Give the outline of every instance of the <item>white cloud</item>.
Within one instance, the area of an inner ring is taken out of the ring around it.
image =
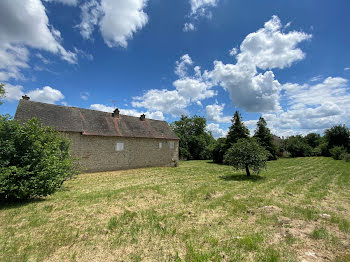
[[[20,100],[19,99],[25,94],[29,96],[31,100],[39,102],[49,103],[53,104],[63,99],[64,99],[64,95],[59,90],[46,86],[41,89],[38,88],[34,90],[30,90],[25,92],[23,90],[23,86],[19,85],[13,85],[6,83],[5,86],[5,101],[10,101],[8,102]]]
[[[345,66],[344,71],[346,71],[350,70],[350,67],[346,67]]]
[[[209,8],[211,7],[215,7],[219,1],[220,0],[190,0],[191,10],[191,16],[203,16],[208,15],[207,13]]]
[[[238,53],[238,49],[236,48],[232,48],[229,52],[230,56],[234,56]]]
[[[176,63],[175,73],[180,77],[173,82],[173,86],[177,89],[173,90],[162,89],[164,90],[153,89],[146,91],[142,97],[134,97],[132,103],[132,107],[143,107],[152,111],[159,111],[176,116],[187,113],[186,108],[191,104],[214,96],[218,93],[211,89],[213,85],[211,81],[208,82],[206,72],[203,76],[200,69],[198,66],[193,68],[194,75],[189,77],[188,71],[188,67],[193,65],[193,61],[187,53],[181,57]]]
[[[318,76],[313,77],[309,80],[312,82],[317,82],[323,79],[323,76],[322,75],[318,75]]]
[[[216,103],[217,104],[207,105],[206,108],[206,112],[207,120],[209,121],[213,121],[221,123],[230,123],[232,117],[228,116],[223,116],[223,111],[225,104],[222,104],[220,105]]]
[[[77,58],[75,53],[65,50],[61,44],[62,39],[59,31],[54,28],[49,24],[49,20],[46,14],[45,8],[40,0],[30,0],[26,1],[16,0],[5,0],[0,2],[0,80],[5,81],[11,78],[18,79],[24,79],[21,70],[25,68],[29,68],[29,51],[28,47],[46,51],[59,55],[64,60],[70,63],[77,63]]]
[[[120,110],[120,114],[138,117],[145,113],[146,117],[146,118],[158,120],[163,120],[165,119],[163,113],[159,111],[150,112],[146,111],[147,112],[139,111],[138,111],[134,109],[118,109]],[[115,107],[103,105],[104,104],[93,104],[89,107],[92,109],[105,112],[113,112],[115,109]]]
[[[211,123],[206,126],[206,129],[211,132],[216,139],[221,137],[225,137],[227,135],[228,131],[229,130],[224,130],[220,128],[219,124]]]
[[[183,78],[187,76],[188,65],[189,66],[193,65],[193,62],[191,58],[188,54],[186,54],[182,56],[179,61],[176,61],[175,74],[176,74],[181,78]]]
[[[27,92],[27,94],[30,98],[30,99],[34,101],[48,103],[53,104],[60,100],[64,99],[64,96],[59,90],[51,88],[50,86],[46,86],[41,89],[38,88],[34,90]]]
[[[194,24],[190,22],[191,23],[185,23],[183,29],[184,32],[194,31],[195,29],[195,28]]]
[[[20,99],[21,99],[22,95],[24,95],[23,90],[23,86],[19,85],[13,85],[6,83],[4,87],[5,89],[5,101],[16,101]]]
[[[43,0],[46,2],[55,2],[68,5],[72,6],[76,6],[78,4],[78,0]]]
[[[282,110],[273,114],[262,114],[273,131],[277,134],[286,136],[298,133],[305,134],[311,132],[317,132],[322,133],[325,129],[337,124],[350,124],[350,96],[348,84],[348,80],[340,77],[328,77],[323,82],[312,85],[306,84],[302,85],[289,83],[283,85],[284,94],[283,97],[287,102],[286,110]]]
[[[126,48],[128,44],[128,40],[132,39],[133,35],[147,24],[148,20],[147,14],[143,11],[147,4],[148,0],[101,0],[100,2],[96,0],[91,0],[81,6],[81,22],[78,26],[82,35],[85,39],[89,39],[96,25],[98,25],[103,38],[106,44],[110,47],[120,46]]]
[[[297,44],[311,38],[311,35],[294,31],[286,33],[282,32],[282,24],[277,16],[273,16],[272,19],[266,22],[263,28],[246,36],[241,45],[239,51],[236,55],[237,64],[225,64],[220,61],[214,61],[214,69],[207,74],[216,84],[220,85],[229,92],[232,102],[237,106],[249,112],[269,112],[279,110],[280,83],[275,78],[274,74],[270,69],[277,68],[282,69],[286,67],[291,66],[293,62],[303,59],[305,55],[297,46]],[[265,70],[270,70],[258,74],[258,69]]]
[[[191,7],[191,11],[188,17],[190,21],[185,23],[183,29],[184,32],[187,32],[194,31],[196,28],[194,24],[194,21],[199,21],[197,20],[201,17],[205,17],[211,20],[212,16],[211,8],[216,7],[219,1],[220,0],[189,0],[189,3]]]

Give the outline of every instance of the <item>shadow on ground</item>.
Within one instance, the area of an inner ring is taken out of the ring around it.
[[[220,176],[219,178],[226,181],[251,181],[255,182],[258,181],[263,180],[266,178],[261,176],[255,175],[248,176],[245,174],[233,174],[231,175]]]

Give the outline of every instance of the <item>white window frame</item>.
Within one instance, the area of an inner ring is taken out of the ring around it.
[[[161,142],[159,142],[159,149],[162,149],[163,143]]]
[[[174,141],[170,141],[169,143],[169,147],[170,149],[174,149],[175,147],[175,142]]]
[[[124,151],[124,142],[117,142],[115,145],[115,151],[120,152],[120,151]]]

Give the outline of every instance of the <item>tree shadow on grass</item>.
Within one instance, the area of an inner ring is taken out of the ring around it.
[[[254,182],[263,180],[266,178],[258,175],[254,175],[248,176],[245,174],[233,174],[231,175],[220,176],[219,178],[226,181],[250,181]]]
[[[16,200],[4,201],[0,201],[0,210],[5,210],[17,208],[28,205],[33,203],[37,203],[42,202],[46,200],[45,198],[34,198],[36,199],[20,200]]]

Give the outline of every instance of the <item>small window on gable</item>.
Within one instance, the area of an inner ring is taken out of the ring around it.
[[[174,149],[175,147],[175,142],[171,141],[170,143],[169,141],[169,145],[170,149]]]
[[[124,149],[124,143],[120,142],[117,142],[115,148],[116,151],[123,151]]]
[[[159,142],[159,149],[163,148],[162,147],[162,142]]]

